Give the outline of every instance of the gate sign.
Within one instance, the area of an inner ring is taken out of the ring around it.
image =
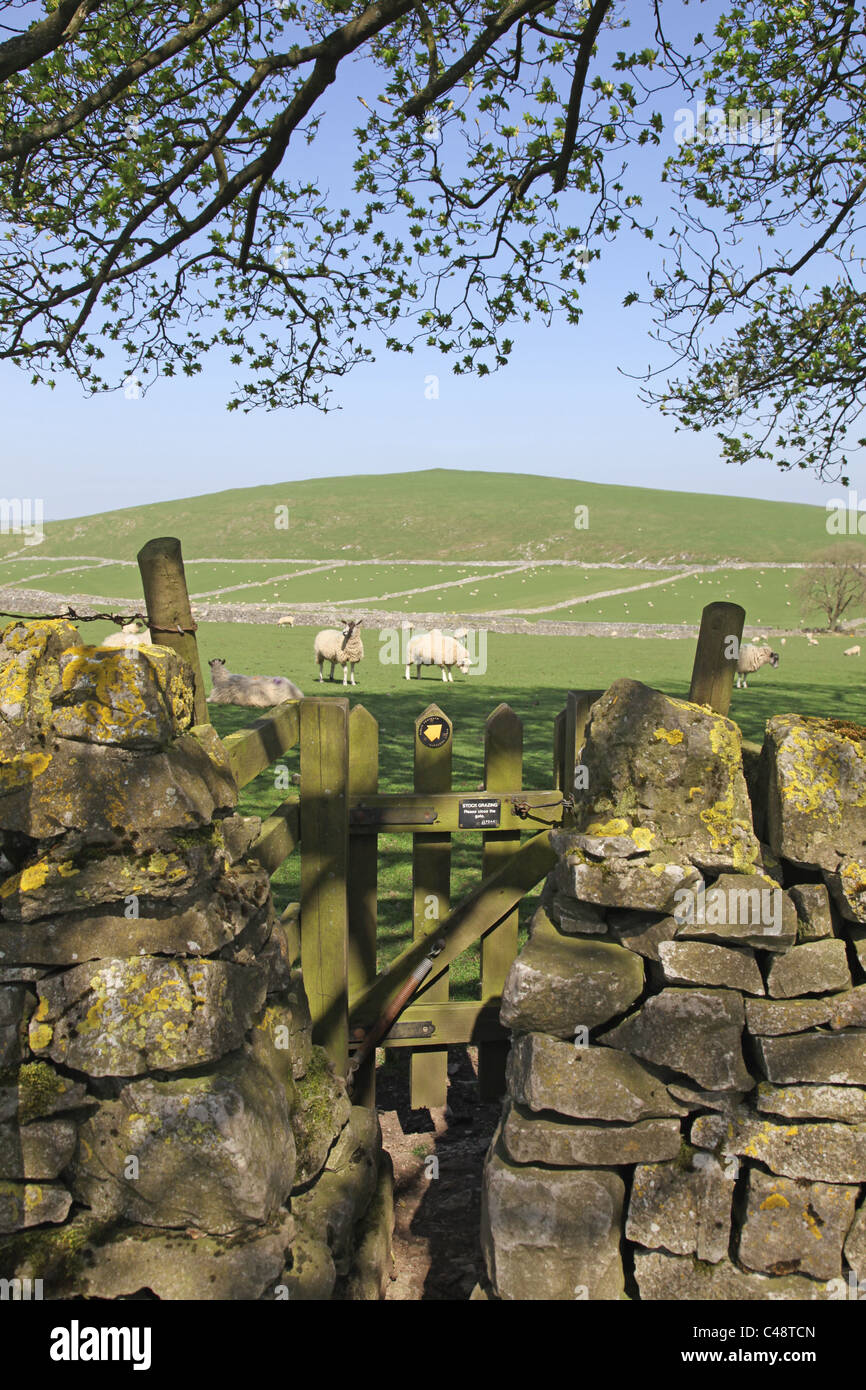
[[[498,799],[484,799],[482,800],[463,800],[459,801],[458,828],[497,828],[500,824],[500,803]]]
[[[421,743],[430,748],[438,748],[447,743],[450,737],[450,728],[448,722],[441,716],[431,716],[425,718],[418,727],[418,736]]]

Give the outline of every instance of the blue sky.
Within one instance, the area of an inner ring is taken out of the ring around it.
[[[772,498],[821,504],[841,491],[802,473],[786,475],[769,465],[734,468],[721,462],[715,437],[675,432],[674,424],[637,400],[638,383],[627,376],[662,363],[661,349],[648,338],[649,319],[642,307],[621,308],[626,290],[640,287],[656,253],[628,232],[591,267],[581,325],[521,326],[513,332],[516,345],[510,367],[488,379],[454,377],[439,354],[420,352],[409,358],[382,351],[375,365],[362,367],[335,385],[334,402],[342,408],[325,415],[308,408],[277,413],[225,411],[234,377],[214,358],[200,378],[159,382],[141,399],[127,400],[121,392],[87,399],[71,378],[60,378],[55,390],[30,386],[28,374],[0,363],[0,398],[4,427],[3,494],[43,497],[47,520],[230,488],[322,476],[388,472],[437,467],[515,471],[680,490]],[[358,121],[354,94],[335,96],[326,129],[325,178],[335,174],[346,143],[333,137]],[[649,164],[642,178],[650,207],[668,228],[667,195]],[[439,375],[439,399],[429,399],[424,388],[430,374]],[[866,472],[855,461],[851,481],[866,493]],[[692,6],[686,13],[689,29],[692,17],[708,27],[700,8]],[[675,96],[664,105],[673,131],[673,111],[682,101]],[[659,166],[673,144],[651,157]]]

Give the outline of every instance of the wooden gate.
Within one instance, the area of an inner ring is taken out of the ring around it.
[[[602,691],[570,691],[552,730],[553,774],[548,790],[522,789],[522,724],[510,706],[500,703],[485,723],[483,787],[474,793],[452,789],[452,724],[446,712],[432,704],[415,721],[413,790],[380,794],[378,787],[378,723],[366,709],[343,698],[289,700],[223,742],[241,789],[295,746],[300,745],[300,787],[268,816],[250,852],[272,876],[288,856],[300,848],[300,903],[291,904],[282,915],[293,960],[300,960],[312,1016],[314,1040],[325,1048],[341,1074],[352,1076],[356,1104],[375,1103],[375,1044],[411,1048],[411,1106],[445,1105],[447,1046],[478,1043],[481,1097],[494,1098],[503,1092],[507,1036],[497,1017],[504,980],[518,949],[518,905],[554,867],[551,828],[569,823],[575,776],[590,707]],[[153,640],[175,647],[193,666],[197,720],[208,718],[179,541],[163,538],[149,542],[138,555]],[[378,834],[388,832],[412,833],[412,943],[377,974]],[[716,602],[704,608],[688,699],[727,714],[736,663],[730,655],[730,636],[741,637],[746,613],[737,605]],[[459,904],[451,905],[451,836],[456,831],[480,834],[483,844],[481,881]],[[481,940],[481,997],[469,1002],[449,1000],[449,966],[463,950]]]
[[[300,744],[300,788],[269,816],[250,852],[272,875],[289,855],[300,847],[301,899],[282,915],[293,949],[299,956],[314,1024],[314,1036],[345,1075],[352,1052],[363,1046],[392,999],[400,993],[435,945],[441,945],[421,988],[380,1040],[383,1046],[411,1047],[411,1104],[415,1107],[446,1104],[448,1046],[475,1043],[479,1045],[479,1083],[484,1099],[502,1094],[508,1037],[498,1018],[502,987],[518,949],[518,905],[556,863],[549,832],[568,816],[575,761],[590,703],[600,692],[571,692],[557,723],[554,775],[547,790],[522,789],[523,724],[508,705],[500,704],[485,721],[483,789],[470,792],[451,788],[453,726],[446,712],[431,704],[414,722],[414,786],[410,792],[378,792],[378,723],[366,709],[339,697],[286,702],[224,741],[238,785],[244,787],[290,749]],[[378,834],[392,832],[412,834],[412,941],[382,973],[377,973]],[[451,835],[457,831],[482,837],[481,882],[458,905],[451,904]],[[478,1001],[449,1000],[449,966],[463,950],[481,940],[481,986]],[[374,1049],[353,1077],[356,1103],[374,1104]]]

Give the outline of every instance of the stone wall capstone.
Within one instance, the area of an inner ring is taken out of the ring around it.
[[[834,720],[781,716],[769,721],[763,752],[746,783],[737,726],[709,709],[670,698],[632,680],[619,680],[593,705],[582,756],[587,788],[576,793],[575,829],[556,833],[559,863],[549,877],[527,943],[506,979],[500,1018],[512,1031],[504,1111],[485,1163],[482,1236],[488,1280],[472,1297],[499,1299],[844,1299],[866,1289],[866,731]]]
[[[0,1278],[41,1280],[44,1298],[279,1299],[382,1298],[391,1269],[391,1166],[383,1159],[377,1114],[353,1105],[324,1051],[312,1044],[310,1016],[295,949],[273,909],[268,875],[248,854],[260,822],[237,814],[238,791],[222,744],[211,726],[193,727],[192,673],[175,652],[160,646],[121,650],[83,646],[76,628],[64,621],[13,622],[0,633]]]

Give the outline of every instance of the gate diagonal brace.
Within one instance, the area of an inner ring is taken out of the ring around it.
[[[388,968],[350,1002],[350,1027],[371,1026],[382,1020],[388,1003],[399,1005],[392,1018],[405,1006],[415,989],[405,992],[416,971],[429,961],[431,966],[422,975],[425,983],[433,980],[464,950],[499,924],[556,864],[557,857],[551,845],[551,830],[547,829],[529,839],[493,874],[479,884],[433,931],[404,950]],[[441,952],[437,950],[435,964],[430,959],[431,943],[443,942]]]

